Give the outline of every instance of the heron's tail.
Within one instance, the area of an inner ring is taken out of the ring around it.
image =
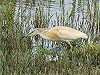
[[[87,34],[83,33],[82,32],[81,38],[86,39],[88,38]]]

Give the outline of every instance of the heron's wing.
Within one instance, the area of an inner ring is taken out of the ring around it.
[[[50,39],[59,40],[71,40],[69,41],[79,38],[87,38],[87,35],[83,33],[82,32],[72,28],[63,26],[58,26],[54,27],[48,30],[48,32],[46,33],[48,37],[52,38]]]
[[[60,35],[59,37],[58,31],[53,28],[51,29],[49,29],[46,33],[45,35],[50,39],[48,40],[60,40]]]
[[[64,40],[72,40],[83,37],[83,34],[85,34],[81,32],[72,28],[68,27],[60,27],[56,28],[56,31],[60,38]]]

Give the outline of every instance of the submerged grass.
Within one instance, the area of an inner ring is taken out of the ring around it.
[[[32,43],[32,39],[29,37],[25,39],[21,40],[20,40],[23,35],[28,32],[29,32],[28,30],[26,31],[24,30],[25,26],[29,29],[30,25],[28,21],[30,16],[25,16],[25,15],[21,13],[21,21],[22,21],[20,24],[20,21],[14,21],[17,20],[20,18],[20,16],[17,18],[14,17],[15,13],[15,6],[16,2],[12,1],[11,2],[6,0],[1,4],[5,6],[5,10],[4,13],[0,13],[0,53],[0,75],[99,75],[100,73],[100,42],[99,35],[92,39],[90,43],[86,42],[86,44],[81,45],[83,47],[79,47],[80,45],[78,46],[78,42],[74,42],[73,45],[73,49],[71,53],[70,52],[68,49],[63,46],[61,48],[62,53],[60,55],[56,53],[56,48],[51,52],[46,49],[39,44],[37,46],[37,51],[35,54],[32,50],[33,48]],[[44,8],[39,5],[39,8],[35,8],[37,9],[34,15],[35,15],[33,21],[34,26],[32,27],[49,27],[45,24],[49,24],[50,18],[53,16],[49,13],[48,17],[44,12],[43,9]],[[93,0],[95,2],[93,2],[95,6],[95,11],[94,16],[90,15],[89,14],[90,13],[92,12],[91,9],[88,10],[88,17],[89,15],[90,19],[88,19],[86,18],[88,26],[91,22],[90,28],[93,27],[94,24],[94,20],[96,17],[95,25],[97,29],[95,34],[96,36],[96,33],[99,34],[98,23],[99,25],[99,18],[97,15],[99,14],[98,9],[98,4],[97,2]],[[66,24],[72,23],[70,22],[75,20],[73,19],[72,19],[75,15],[75,4],[77,0],[74,0],[73,3],[74,3],[73,6],[71,13],[69,16],[70,20],[71,21]],[[49,57],[52,56],[52,59],[55,57],[58,59],[56,60],[50,60]],[[26,21],[27,19],[27,25],[29,26],[24,25],[24,21]],[[20,10],[24,13],[25,13],[26,10]],[[62,0],[62,6],[65,0]],[[37,37],[36,41],[37,43],[39,39]],[[42,45],[44,45],[45,41],[46,40],[41,40],[44,41]],[[88,8],[90,8],[89,2],[88,3]],[[77,2],[81,3],[80,0]],[[91,17],[95,18],[92,20],[91,20],[92,18]],[[62,22],[64,21],[65,23],[65,20],[62,20]],[[75,45],[74,44],[74,43],[77,44],[77,46]],[[57,54],[59,56],[57,57],[56,57]],[[77,11],[80,12],[80,10]],[[91,29],[94,30],[93,28]],[[80,3],[79,5],[81,5]],[[63,15],[65,15],[64,13]],[[78,21],[78,18],[77,19]],[[88,31],[88,28],[87,29]]]

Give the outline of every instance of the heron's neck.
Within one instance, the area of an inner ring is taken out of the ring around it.
[[[45,33],[49,30],[46,28],[36,28],[35,31],[35,33],[40,35]]]

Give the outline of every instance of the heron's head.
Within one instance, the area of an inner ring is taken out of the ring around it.
[[[30,36],[34,36],[38,34],[39,34],[39,33],[38,29],[35,29],[33,30],[29,33],[24,35],[22,38],[25,38]]]
[[[30,33],[24,35],[22,38],[25,38],[30,36],[34,36],[38,34],[39,34],[39,35],[44,33],[45,30],[49,30],[46,28],[37,28],[33,29]]]

